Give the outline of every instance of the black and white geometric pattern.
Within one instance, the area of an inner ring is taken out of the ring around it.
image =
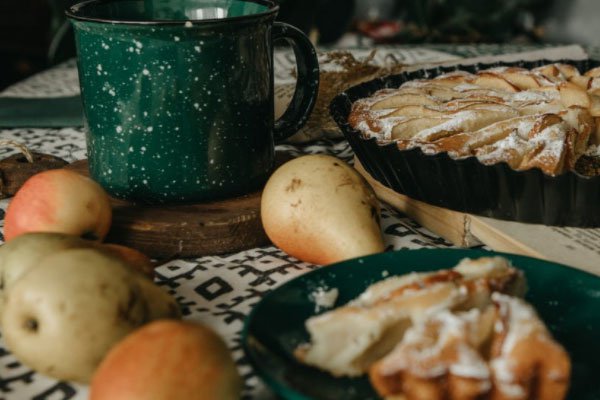
[[[0,97],[42,98],[47,97],[63,97],[76,95],[80,93],[78,75],[76,67],[76,61],[72,59],[56,66],[53,68],[35,75],[27,80],[18,83],[7,88],[0,93]]]
[[[224,337],[231,349],[245,380],[245,398],[270,399],[271,395],[254,374],[244,357],[239,339],[239,335],[245,317],[264,294],[281,284],[316,267],[299,261],[273,246],[267,246],[232,254],[173,260],[157,269],[157,282],[176,298],[182,309],[184,318],[208,324]],[[9,353],[5,350],[0,339],[0,399],[86,399],[88,389],[83,386],[60,383],[33,372],[23,366]],[[85,153],[82,133],[72,129],[30,129],[25,131],[13,130],[3,131],[1,136],[23,141],[33,150],[54,154],[70,161],[81,158]],[[382,228],[388,250],[430,247],[447,247],[451,245],[383,203],[382,208]],[[294,155],[324,153],[337,156],[348,161],[352,159],[352,152],[345,141],[321,141],[304,146],[280,145],[277,150],[289,152]],[[0,200],[0,225],[3,225],[3,214],[10,200]],[[10,154],[10,150],[1,149],[0,159]]]
[[[244,319],[264,294],[283,283],[317,267],[297,260],[271,245],[231,254],[201,257],[194,259],[179,259],[170,261],[157,269],[157,283],[174,296],[182,308],[185,319],[202,322],[211,326],[225,339],[231,349],[245,382],[244,399],[270,399],[274,397],[252,371],[241,349],[240,334]],[[21,364],[6,350],[0,336],[0,400],[87,399],[87,387],[56,381],[36,373]],[[17,140],[24,143],[32,150],[56,155],[70,161],[85,158],[85,139],[82,129],[64,128],[60,129],[16,129],[0,130],[0,138]],[[382,229],[388,250],[430,247],[450,247],[450,244],[387,205],[382,204]],[[12,94],[18,94],[24,97],[38,95],[55,96],[73,92],[75,63],[69,62],[12,88]],[[304,145],[278,145],[277,150],[295,155],[321,153],[334,155],[348,162],[352,160],[353,154],[348,144],[342,140],[324,140]],[[414,49],[406,52],[396,49],[398,57],[407,57],[416,62],[420,53]],[[0,226],[3,226],[4,212],[10,200],[0,200]],[[0,148],[0,158],[4,158],[15,151],[7,148]],[[421,52],[431,62],[433,52]]]

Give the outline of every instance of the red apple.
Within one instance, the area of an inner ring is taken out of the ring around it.
[[[71,234],[94,240],[102,240],[107,234],[111,224],[112,212],[108,196],[102,188],[94,181],[75,172],[62,169],[56,169],[43,172],[35,175],[26,181],[13,198],[7,210],[4,227],[4,236],[6,241],[27,232],[57,232]]]
[[[97,369],[90,387],[90,400],[130,400],[134,399],[155,400],[229,400],[240,399],[241,381],[229,351],[222,339],[210,329],[202,325],[190,322],[162,320],[150,323],[135,331],[113,347]]]

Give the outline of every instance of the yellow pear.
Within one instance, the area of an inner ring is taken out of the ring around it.
[[[320,155],[308,155],[289,161],[276,170],[267,182],[262,195],[261,206],[261,215],[263,226],[268,236],[275,245],[287,253],[301,260],[316,264],[328,264],[351,258],[382,252],[384,248],[380,225],[380,209],[378,201],[372,189],[359,173],[344,162],[332,156]]]

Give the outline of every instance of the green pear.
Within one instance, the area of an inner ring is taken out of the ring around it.
[[[148,321],[150,313],[140,283],[144,278],[131,272],[130,268],[118,258],[94,249],[80,249],[62,250],[44,258],[39,268],[33,268],[14,283],[7,294],[2,321],[4,339],[9,350],[22,362],[37,371],[58,379],[88,383],[96,368],[110,348],[129,333]]]
[[[83,248],[93,246],[91,242],[69,234],[40,232],[23,234],[0,246],[0,318],[1,318],[4,302],[5,294],[16,281],[31,269],[40,265],[41,260],[50,255],[63,250],[74,248]]]

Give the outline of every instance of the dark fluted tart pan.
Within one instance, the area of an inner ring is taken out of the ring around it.
[[[539,169],[516,171],[504,162],[488,166],[481,163],[474,157],[454,160],[445,153],[426,155],[418,148],[400,151],[394,142],[379,144],[375,138],[367,138],[349,125],[348,120],[353,102],[359,99],[369,97],[379,90],[385,88],[397,88],[405,82],[416,79],[430,79],[447,72],[462,70],[474,73],[480,70],[501,66],[515,66],[530,69],[546,64],[560,62],[574,65],[582,72],[600,65],[600,61],[594,60],[577,61],[569,60],[550,61],[541,60],[533,62],[523,62],[461,65],[418,70],[380,78],[357,85],[336,96],[330,104],[331,115],[345,136],[362,165],[371,176],[386,186],[397,192],[430,204],[459,211],[506,220],[560,226],[589,227],[600,227],[600,176],[589,177],[570,171],[554,177],[546,175]]]

